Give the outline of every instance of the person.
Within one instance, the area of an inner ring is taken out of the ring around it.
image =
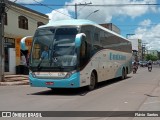
[[[137,73],[136,72],[138,68],[138,66],[136,62],[134,62],[133,65],[133,73]]]
[[[42,52],[40,60],[45,59],[49,59],[49,51],[48,46],[45,46],[44,49],[44,51]]]
[[[21,50],[20,53],[21,57],[20,58],[20,62],[21,64],[26,66],[27,64],[28,66],[28,50]]]
[[[151,69],[152,71],[152,63],[151,59],[148,63],[148,70]]]

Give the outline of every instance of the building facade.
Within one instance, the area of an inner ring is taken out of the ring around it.
[[[135,60],[138,61],[142,60],[142,40],[140,39],[129,39],[127,40],[131,41],[132,45],[133,59],[134,62]]]
[[[102,26],[118,34],[121,34],[121,32],[119,28],[115,25],[112,23],[107,23],[105,24],[99,24]]]
[[[138,39],[138,57],[139,61],[141,61],[143,56],[142,55],[142,40],[140,39]]]
[[[25,37],[26,36],[33,36],[38,26],[45,24],[47,24],[49,20],[48,16],[38,12],[22,6],[20,5],[9,1],[9,7],[5,15],[4,20],[4,43],[5,61],[5,74],[15,74],[16,72],[16,66],[20,65],[21,63],[21,57],[20,42],[21,38]],[[32,39],[27,39],[26,42],[28,48],[28,52],[30,51],[32,42]]]

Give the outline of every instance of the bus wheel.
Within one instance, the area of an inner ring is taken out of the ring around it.
[[[92,72],[90,78],[90,85],[88,87],[89,90],[93,90],[95,88],[96,84],[96,77],[94,72]]]
[[[124,80],[126,75],[125,70],[123,67],[122,72],[121,80]]]
[[[127,70],[126,68],[125,73],[124,79],[128,78],[127,77]]]

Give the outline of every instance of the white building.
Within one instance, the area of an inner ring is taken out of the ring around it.
[[[25,7],[15,3],[8,1],[9,5],[9,8],[6,13],[4,23],[5,23],[4,30],[4,35],[5,59],[5,74],[15,74],[16,72],[16,66],[19,65],[20,65],[21,54],[20,49],[20,40],[25,36],[33,36],[35,31],[39,25],[47,24],[49,20],[48,16],[38,12]],[[28,49],[30,50],[32,39],[28,39],[26,42],[27,46],[28,44]]]
[[[132,45],[133,57],[134,60],[139,60],[137,61],[142,60],[142,40],[138,39],[129,39],[127,40],[131,41]]]

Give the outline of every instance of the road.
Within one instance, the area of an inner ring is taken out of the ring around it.
[[[85,89],[56,89],[54,92],[49,89],[45,88],[34,88],[27,85],[17,86],[0,86],[0,111],[160,111],[160,66],[154,66],[152,72],[148,72],[146,68],[139,68],[136,74],[129,74],[127,79],[123,80],[115,79],[101,83],[99,84],[97,89],[89,92]],[[72,118],[74,120],[113,120],[117,119],[128,120],[151,120],[150,117],[146,118],[142,117],[141,118],[137,117],[133,118],[133,117],[118,118],[114,117],[102,117],[88,118],[82,117],[84,118],[75,117],[77,118]],[[71,118],[67,118],[61,117],[63,118],[55,118],[55,120],[59,119],[62,120],[66,119],[70,120]],[[152,120],[159,120],[159,117],[154,117]],[[53,118],[46,118],[48,120]],[[39,120],[44,119],[43,117]]]

